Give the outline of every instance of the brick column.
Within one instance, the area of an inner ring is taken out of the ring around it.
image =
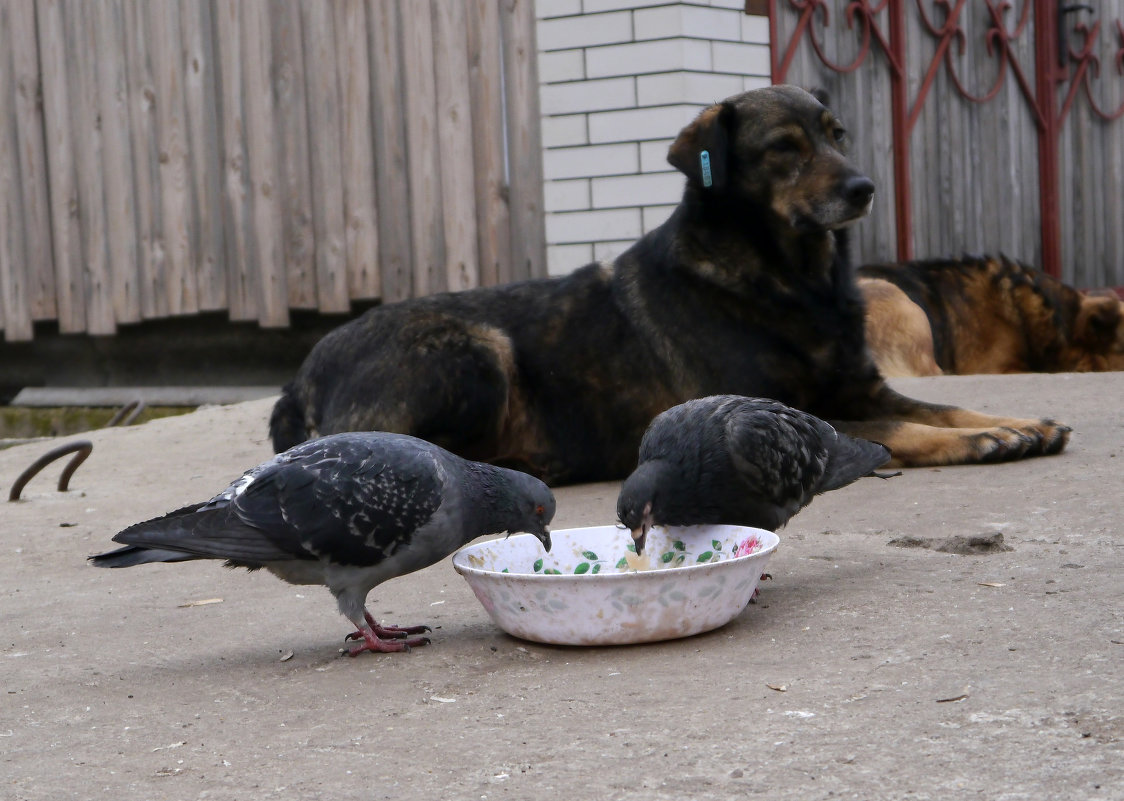
[[[747,89],[769,85],[768,18],[743,14],[744,0],[720,0],[658,4],[653,0],[537,0],[539,67],[543,139],[548,271],[553,275],[565,274],[591,261],[615,257],[643,233],[663,223],[681,196],[683,177],[666,163],[666,152],[678,131],[706,105]]]

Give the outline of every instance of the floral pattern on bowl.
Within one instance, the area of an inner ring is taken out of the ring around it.
[[[552,531],[553,550],[545,555],[536,537],[520,535],[468,545],[454,555],[453,562],[497,625],[515,637],[552,644],[597,645],[649,642],[688,636],[725,625],[746,607],[779,540],[774,532],[738,526],[712,525],[685,527],[655,527],[649,532],[644,555],[637,557],[630,533],[617,525]]]
[[[717,562],[725,558],[744,556],[750,555],[761,548],[760,540],[754,533],[735,545],[731,554],[723,552],[724,542],[717,539],[711,540],[709,547],[704,544],[704,550],[696,555],[687,549],[687,545],[681,540],[672,540],[669,549],[658,555],[654,567],[679,567],[689,564],[697,564]],[[608,563],[591,550],[580,551],[584,561],[577,563],[569,573],[579,575],[589,573],[596,576]],[[636,553],[635,543],[629,542],[625,545],[627,554],[623,556],[613,565],[613,569],[618,572],[637,571],[636,565],[640,558]],[[532,564],[533,573],[545,575],[560,575],[564,572],[556,567],[548,567],[546,557],[541,557]],[[508,568],[504,568],[501,572],[513,572]]]

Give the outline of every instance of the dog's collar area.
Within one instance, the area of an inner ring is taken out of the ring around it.
[[[700,155],[701,176],[704,188],[710,188],[713,184],[710,155],[708,150],[701,150]]]

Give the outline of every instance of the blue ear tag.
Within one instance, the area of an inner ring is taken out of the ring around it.
[[[702,183],[705,188],[709,188],[713,185],[713,181],[711,169],[710,156],[708,150],[702,150],[700,154],[700,159],[702,175]]]

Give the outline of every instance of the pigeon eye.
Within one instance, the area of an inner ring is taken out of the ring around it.
[[[542,516],[545,511],[544,506],[540,504],[536,506],[535,511],[536,516]]]

